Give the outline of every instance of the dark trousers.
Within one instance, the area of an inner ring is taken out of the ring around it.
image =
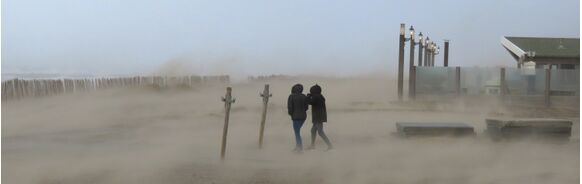
[[[332,145],[329,139],[326,135],[323,129],[323,123],[319,122],[321,123],[313,123],[313,125],[311,129],[311,146],[314,146],[315,141],[316,137],[316,131],[318,135],[319,134],[327,145],[327,146],[331,148],[332,146]]]
[[[295,136],[296,144],[296,149],[300,149],[301,150],[303,148],[302,143],[302,139],[300,134],[300,130],[305,121],[306,120],[293,120],[293,127]]]

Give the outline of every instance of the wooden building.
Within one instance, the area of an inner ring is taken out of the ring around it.
[[[501,39],[502,46],[516,59],[518,68],[521,68],[527,62],[534,61],[536,68],[545,68],[570,69],[579,69],[580,61],[580,42],[579,38],[553,38],[531,37],[512,37],[506,36]]]

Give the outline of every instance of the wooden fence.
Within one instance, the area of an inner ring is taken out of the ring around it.
[[[104,78],[78,79],[32,79],[28,80],[18,79],[7,80],[2,82],[1,93],[2,100],[21,99],[21,98],[47,96],[67,93],[71,93],[89,91],[93,91],[101,89],[124,87],[137,87],[144,86],[171,87],[182,86],[191,87],[195,85],[209,83],[226,83],[230,81],[229,76],[180,76],[176,77],[172,76],[138,76],[134,77]]]

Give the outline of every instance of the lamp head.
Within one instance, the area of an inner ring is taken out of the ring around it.
[[[409,26],[411,27],[409,29],[411,38],[414,37],[415,30],[414,30],[413,26]]]

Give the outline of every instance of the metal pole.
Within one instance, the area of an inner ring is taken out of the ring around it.
[[[400,24],[399,46],[398,66],[398,99],[401,100],[402,100],[403,90],[403,79],[404,61],[404,43],[405,39],[404,36],[405,28],[405,24]]]
[[[259,95],[263,98],[263,108],[261,122],[260,126],[259,141],[259,149],[262,149],[263,141],[264,130],[266,117],[268,104],[268,99],[273,95],[269,93],[269,84],[265,84],[264,90],[262,94]]]
[[[449,40],[445,40],[444,47],[444,67],[448,67],[449,51]]]
[[[232,88],[231,87],[227,87],[225,97],[222,98],[222,100],[225,104],[225,118],[224,123],[222,140],[221,149],[221,160],[225,160],[225,156],[227,137],[229,120],[229,116],[230,112],[231,104],[235,102],[235,100],[231,95]]]

